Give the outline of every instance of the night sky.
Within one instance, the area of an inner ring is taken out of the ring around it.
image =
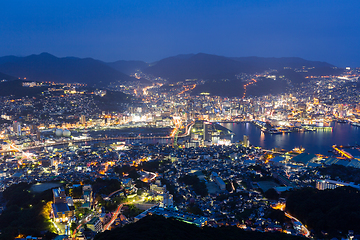
[[[0,20],[0,56],[9,55],[23,56],[48,52],[59,57],[71,56],[96,58],[105,61],[128,60],[142,60],[150,62],[174,55],[200,52],[233,57],[251,56],[270,57],[300,57],[310,60],[326,61],[340,67],[351,66],[360,68],[360,0],[295,0],[277,1],[255,0],[208,0],[204,1],[192,0],[143,1],[137,0],[57,0],[0,0],[1,5]]]

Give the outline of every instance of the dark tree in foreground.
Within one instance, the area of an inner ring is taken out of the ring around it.
[[[119,228],[96,235],[95,240],[115,239],[128,240],[139,239],[156,240],[160,239],[179,240],[199,240],[203,239],[212,240],[236,240],[240,239],[245,240],[286,240],[305,239],[303,238],[280,233],[274,233],[248,232],[236,227],[228,227],[214,228],[206,227],[200,228],[194,225],[189,224],[172,219],[166,219],[162,216],[152,215],[153,216],[148,216],[135,223],[126,225],[122,228]]]
[[[329,233],[329,235],[335,236],[340,232],[346,234],[349,230],[353,230],[357,233],[360,233],[360,225],[358,224],[360,221],[360,192],[354,188],[348,187],[342,187],[331,190],[330,189],[321,191],[316,189],[308,188],[295,191],[289,194],[286,205],[286,210],[296,217],[319,235],[322,231]]]

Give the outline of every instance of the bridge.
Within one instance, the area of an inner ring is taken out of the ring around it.
[[[354,159],[354,158],[351,154],[344,150],[339,148],[337,145],[333,145],[333,147],[332,145],[333,149],[343,157],[347,157],[345,158],[352,160],[350,159]]]
[[[27,160],[34,161],[34,157],[33,159],[34,154],[32,153],[26,152],[26,149],[24,149],[17,145],[13,143],[10,143],[8,149],[6,150],[0,151],[0,155],[2,153],[14,152],[18,152],[22,154],[21,159],[19,160],[20,162],[24,160],[24,159]]]

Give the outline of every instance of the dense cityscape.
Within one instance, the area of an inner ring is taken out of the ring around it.
[[[356,172],[360,168],[359,147],[355,143],[351,146],[329,146],[329,155],[307,153],[300,145],[290,149],[275,148],[267,149],[252,144],[247,135],[240,136],[241,141],[234,141],[234,132],[222,126],[221,122],[254,125],[264,134],[296,134],[304,132],[332,131],[332,122],[350,125],[356,129],[360,123],[360,109],[358,81],[360,69],[345,69],[339,76],[310,76],[311,80],[286,93],[274,95],[250,96],[246,93],[247,84],[262,81],[278,81],[276,70],[254,75],[240,75],[245,87],[244,96],[231,98],[210,95],[207,91],[196,95],[191,94],[196,85],[204,84],[203,79],[172,83],[137,72],[135,76],[146,78],[149,83],[131,82],[110,85],[102,89],[94,89],[82,84],[40,82],[21,80],[22,88],[26,91],[35,89],[31,96],[17,97],[13,95],[1,97],[1,144],[0,187],[2,194],[1,209],[3,220],[16,213],[8,202],[17,191],[26,191],[38,194],[48,192],[51,198],[42,200],[41,211],[43,225],[39,224],[48,239],[57,235],[63,238],[84,239],[94,238],[97,233],[117,228],[138,221],[146,216],[155,214],[177,219],[200,227],[235,226],[248,231],[267,232],[279,232],[311,238],[342,236],[352,239],[359,229],[350,229],[346,232],[331,232],[331,228],[322,229],[308,223],[304,224],[296,218],[298,213],[286,200],[292,198],[293,191],[310,188],[319,190],[332,189],[342,186],[360,189],[360,180],[349,175],[344,178],[333,175],[333,166],[342,166]],[[15,214],[29,214],[35,203],[27,203]],[[1,235],[14,234],[11,225],[5,224]],[[17,228],[17,238],[22,238],[30,232],[23,226],[23,232]],[[118,101],[115,106],[111,101]]]

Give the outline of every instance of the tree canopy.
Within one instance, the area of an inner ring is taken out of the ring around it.
[[[153,215],[144,218],[135,223],[126,225],[122,228],[119,228],[96,235],[95,240],[116,239],[128,240],[139,239],[155,240],[162,239],[181,240],[185,239],[190,240],[197,240],[201,239],[214,240],[222,239],[227,240],[237,239],[248,240],[255,240],[259,239],[264,240],[280,240],[303,239],[303,238],[280,233],[272,233],[248,232],[236,227],[228,227],[214,228],[206,227],[200,228],[193,225],[178,221],[174,219],[167,219],[161,216]]]
[[[317,234],[321,234],[322,231],[334,236],[341,233],[346,234],[349,230],[353,230],[357,233],[360,233],[360,225],[358,224],[360,221],[360,192],[354,188],[348,187],[340,187],[332,190],[328,189],[323,191],[310,188],[300,189],[289,194],[286,204],[286,210],[291,214],[295,216]]]

